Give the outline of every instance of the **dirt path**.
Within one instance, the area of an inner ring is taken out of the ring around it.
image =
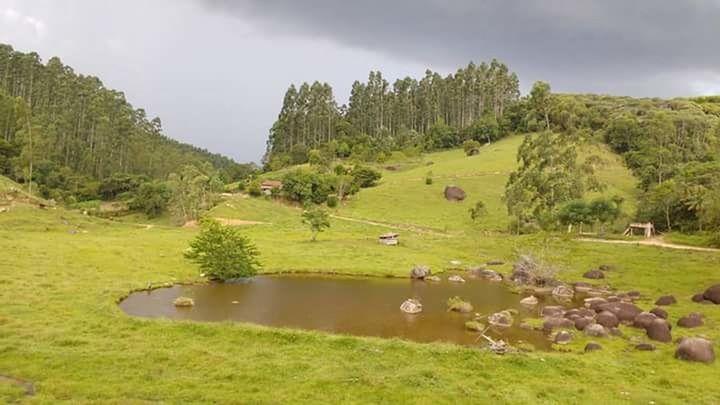
[[[0,384],[8,384],[15,385],[21,388],[27,396],[31,396],[35,394],[35,387],[33,383],[25,380],[4,375],[0,374]]]
[[[212,219],[217,221],[221,224],[227,226],[235,226],[258,225],[265,225],[269,224],[268,222],[254,221],[245,220],[228,218],[222,218],[216,217]],[[198,225],[197,221],[188,221],[182,226],[188,228],[197,227]]]
[[[634,241],[620,240],[612,240],[589,238],[579,238],[575,240],[586,242],[602,243],[611,244],[635,245],[646,246],[652,246],[672,249],[696,251],[720,253],[720,249],[699,247],[686,245],[676,244],[664,242],[662,239],[658,238]]]
[[[379,222],[355,218],[335,215],[330,215],[331,218],[340,220],[345,221],[364,224],[368,225],[381,227],[391,229],[397,229],[404,230],[421,234],[444,237],[449,238],[453,237],[453,235],[436,231],[429,229],[410,225],[394,224],[390,224]]]

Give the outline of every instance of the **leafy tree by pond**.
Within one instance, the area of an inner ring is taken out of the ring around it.
[[[330,227],[329,216],[325,210],[316,207],[305,210],[302,215],[302,222],[307,225],[308,225],[312,233],[311,241],[315,241],[319,233]]]
[[[243,236],[237,228],[222,225],[215,220],[202,220],[201,225],[201,232],[190,244],[190,248],[185,253],[186,258],[198,264],[201,270],[209,279],[225,281],[226,280],[253,276],[261,266],[258,260],[259,253],[256,248],[247,237]]]

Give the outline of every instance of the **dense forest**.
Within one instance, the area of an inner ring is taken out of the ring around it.
[[[133,108],[121,92],[106,88],[98,78],[79,74],[55,57],[43,63],[38,54],[17,52],[9,45],[0,44],[0,173],[31,187],[34,183],[45,198],[63,199],[71,196],[83,199],[97,198],[103,180],[120,173],[143,176],[150,179],[165,179],[171,173],[180,171],[187,165],[201,166],[210,163],[226,181],[242,178],[252,168],[246,165],[239,165],[230,159],[171,139],[163,134],[160,118],[148,118],[144,110]]]
[[[354,81],[347,105],[338,106],[331,87],[325,83],[304,83],[298,87],[291,85],[285,95],[279,116],[270,132],[265,163],[274,169],[307,161],[307,152],[314,149],[330,149],[329,153],[339,157],[353,156],[363,160],[373,160],[390,151],[416,147],[426,150],[459,146],[463,140],[492,138],[506,126],[509,115],[508,109],[517,103],[520,95],[518,78],[506,65],[494,60],[478,65],[473,63],[445,77],[428,69],[421,80],[408,77],[396,80],[391,87],[380,71],[371,71],[366,83]]]

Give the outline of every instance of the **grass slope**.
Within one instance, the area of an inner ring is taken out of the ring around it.
[[[0,217],[0,374],[34,382],[37,394],[26,398],[19,388],[0,382],[0,402],[73,403],[276,403],[281,402],[490,403],[712,403],[720,401],[720,390],[715,383],[720,364],[690,364],[673,359],[674,344],[658,344],[658,352],[633,352],[634,339],[645,340],[635,329],[622,327],[627,337],[602,339],[603,351],[581,355],[586,339],[578,334],[566,353],[533,353],[496,356],[470,348],[444,344],[428,344],[270,328],[238,323],[204,323],[138,319],[125,316],[115,303],[130,291],[154,283],[197,280],[197,269],[181,256],[197,229],[149,226],[96,219],[61,210],[43,210],[28,206],[18,206]],[[400,248],[379,246],[374,238],[386,228],[334,219],[330,230],[311,243],[298,209],[263,199],[230,198],[215,209],[211,216],[265,222],[243,228],[259,247],[265,272],[310,271],[406,276],[412,263],[428,263],[437,271],[454,258],[472,265],[496,258],[510,260],[517,251],[540,251],[561,265],[563,280],[578,280],[584,271],[603,262],[616,266],[605,281],[622,290],[637,289],[647,298],[639,304],[648,309],[659,294],[674,293],[680,303],[668,308],[672,321],[693,310],[707,314],[706,326],[693,330],[673,329],[673,336],[704,334],[720,342],[720,307],[693,304],[688,298],[704,286],[719,282],[720,254],[663,250],[658,248],[580,243],[558,237],[529,236],[517,237],[491,233],[465,222],[467,208],[442,201],[440,181],[436,190],[408,180],[424,177],[425,167],[388,174],[379,188],[361,191],[358,199],[339,213],[394,223],[406,223],[459,231],[446,236],[404,231]],[[519,139],[512,138],[491,146],[481,158],[465,158],[455,151],[430,155],[436,174],[468,188],[471,202],[492,183],[503,184],[500,174],[489,180],[478,173],[507,170],[507,159],[492,159],[490,151],[518,146]],[[483,226],[502,228],[504,219],[489,218]],[[401,210],[383,200],[382,193],[407,206]],[[448,210],[462,218],[448,214],[439,221],[435,216]],[[419,203],[402,194],[414,190]],[[485,202],[500,205],[496,196]]]

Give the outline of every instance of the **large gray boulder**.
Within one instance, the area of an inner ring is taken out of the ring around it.
[[[595,307],[591,306],[591,309],[594,309],[599,312],[606,311],[612,312],[621,322],[630,322],[634,321],[635,317],[643,311],[634,304],[625,302],[610,302],[604,304],[598,305]]]
[[[720,304],[720,284],[718,284],[708,288],[704,293],[703,295],[705,299],[714,303],[715,304]]]
[[[646,333],[649,338],[656,341],[665,342],[671,342],[672,338],[670,330],[670,325],[666,320],[658,318],[652,321],[646,328]]]
[[[665,306],[675,304],[677,301],[674,296],[670,295],[666,295],[660,297],[656,300],[655,305],[660,306]]]
[[[503,328],[507,328],[512,326],[514,320],[512,314],[508,311],[501,311],[496,313],[489,315],[488,318],[488,323],[493,326]]]
[[[453,185],[445,186],[444,193],[445,198],[449,201],[461,201],[466,198],[466,194],[462,188]]]
[[[587,325],[583,332],[588,336],[595,337],[606,337],[608,336],[608,332],[602,325],[598,324],[589,324],[591,325]]]
[[[591,270],[584,273],[582,277],[589,279],[604,279],[605,277],[604,273],[602,271],[595,269],[596,270]]]
[[[619,325],[619,319],[612,312],[604,311],[598,314],[596,318],[596,322],[604,327],[609,328],[615,327]]]
[[[412,314],[416,314],[422,312],[422,305],[419,300],[411,298],[403,302],[400,307],[401,311],[405,313]]]
[[[688,328],[692,328],[699,327],[704,325],[703,316],[701,313],[693,312],[688,315],[683,317],[678,320],[677,325],[681,327]]]
[[[431,275],[431,271],[429,267],[424,265],[417,265],[415,266],[414,266],[410,273],[410,277],[413,279],[423,279],[426,277]]]
[[[675,353],[675,357],[682,360],[707,363],[711,363],[715,361],[715,355],[712,343],[708,340],[701,338],[694,337],[690,338],[682,338]]]

